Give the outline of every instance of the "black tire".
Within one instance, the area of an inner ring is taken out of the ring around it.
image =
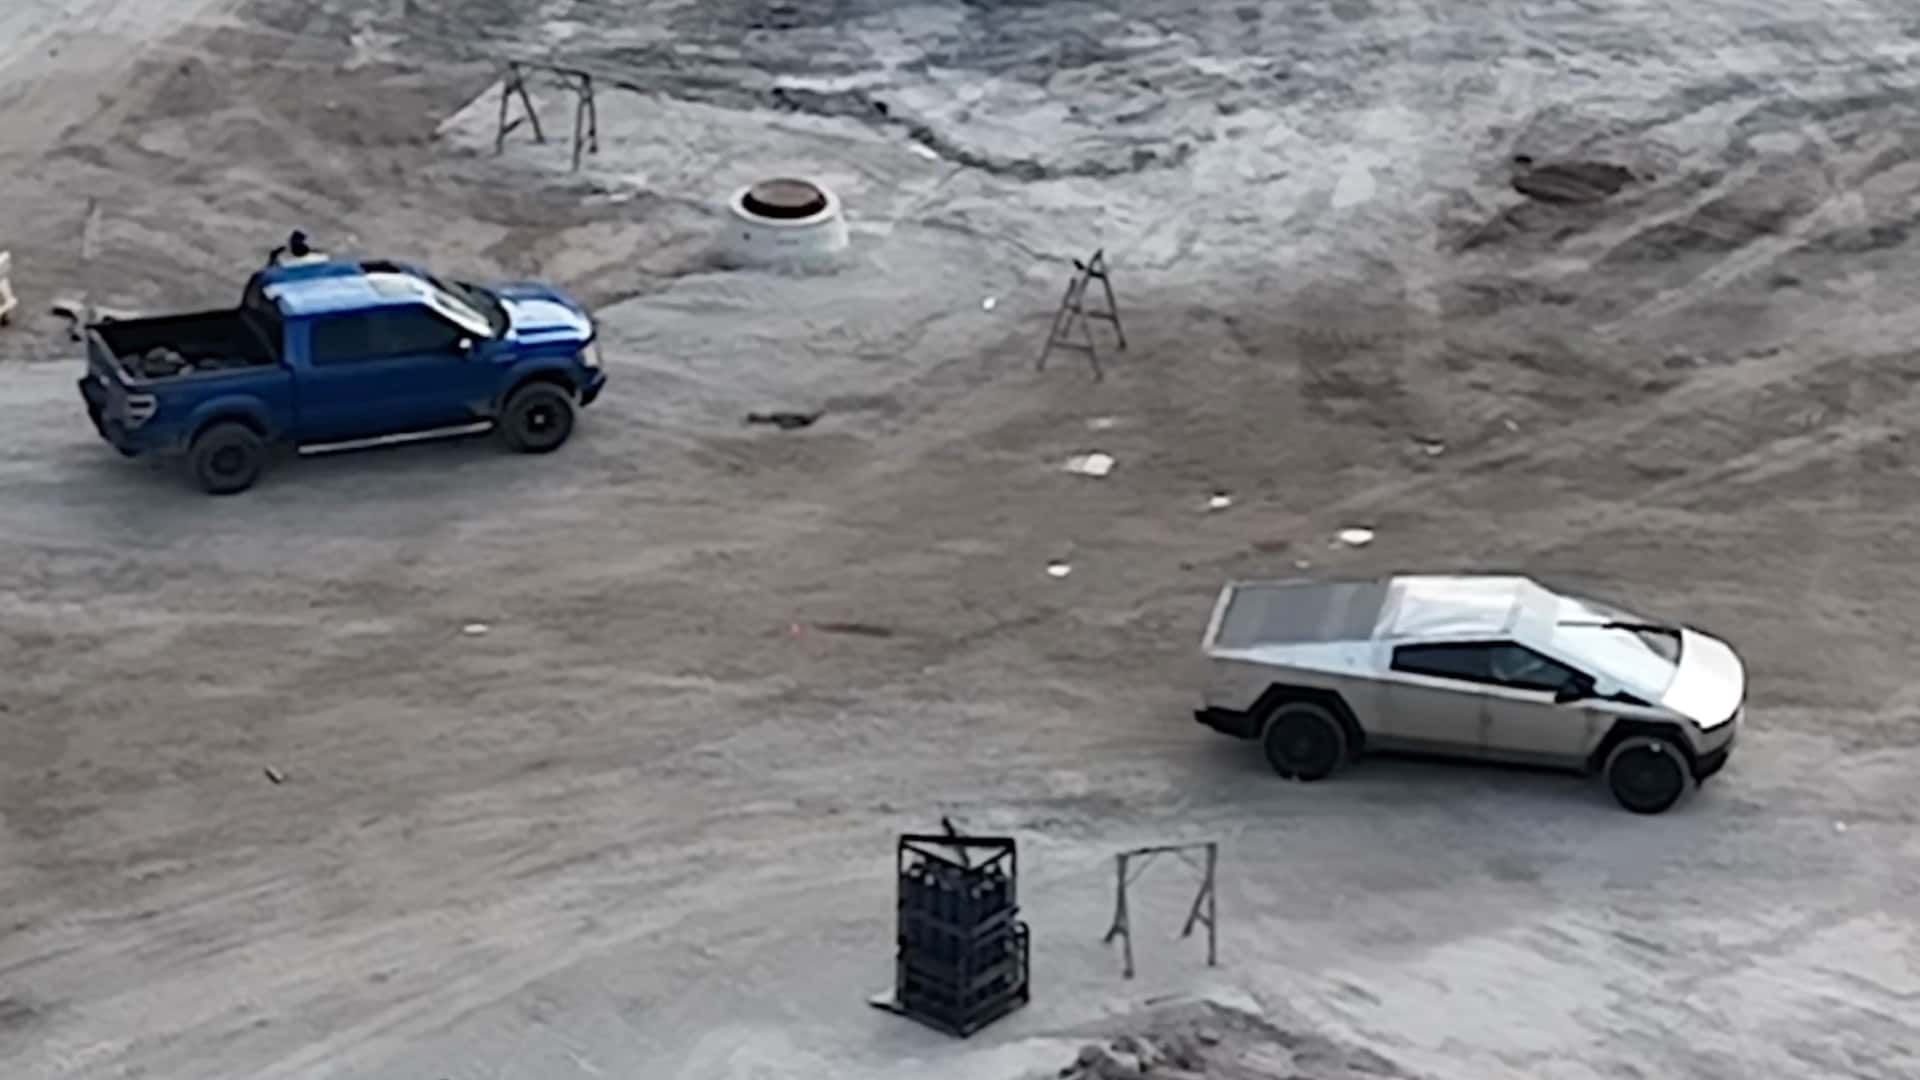
[[[1262,741],[1265,754],[1270,765],[1282,777],[1308,782],[1324,779],[1345,763],[1348,755],[1348,742],[1345,730],[1336,717],[1323,707],[1305,702],[1282,704],[1271,713],[1265,725]]]
[[[1623,741],[1609,753],[1604,769],[1604,776],[1617,802],[1627,810],[1640,814],[1660,814],[1671,808],[1687,793],[1690,783],[1688,763],[1682,751],[1669,740],[1652,736],[1636,736]]]
[[[500,433],[507,446],[520,453],[548,453],[557,449],[567,441],[574,426],[576,409],[573,397],[566,389],[549,383],[535,383],[515,391],[509,399],[498,421]]]
[[[265,465],[266,447],[262,438],[245,425],[234,422],[220,422],[209,427],[196,436],[188,453],[187,465],[194,480],[203,491],[216,495],[229,495],[243,492],[254,485]]]

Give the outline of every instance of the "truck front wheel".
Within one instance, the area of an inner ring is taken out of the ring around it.
[[[221,422],[208,427],[195,438],[189,451],[187,463],[194,480],[206,493],[217,495],[228,495],[243,492],[255,484],[264,466],[266,449],[263,440],[247,426],[234,422]]]
[[[1608,756],[1604,770],[1605,778],[1617,802],[1627,810],[1641,814],[1659,814],[1671,808],[1688,790],[1688,769],[1680,750],[1669,740],[1651,736],[1635,736],[1622,741]]]
[[[499,419],[499,429],[504,440],[511,449],[524,453],[546,453],[557,449],[568,440],[575,422],[575,407],[572,395],[561,387],[548,383],[535,383],[514,391]]]

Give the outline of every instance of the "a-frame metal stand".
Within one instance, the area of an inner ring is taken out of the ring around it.
[[[1090,323],[1096,320],[1112,323],[1117,337],[1119,350],[1125,350],[1127,345],[1103,250],[1099,249],[1085,262],[1074,258],[1075,274],[1068,287],[1051,326],[1046,344],[1036,365],[1036,370],[1043,371],[1049,355],[1056,347],[1084,352],[1088,357],[1096,381],[1103,379],[1104,375]],[[1106,302],[1105,310],[1088,310],[1085,303],[1088,286],[1096,280],[1101,284]]]
[[[1103,944],[1110,943],[1117,937],[1122,940],[1125,978],[1134,977],[1134,967],[1127,888],[1143,872],[1154,857],[1161,854],[1173,855],[1202,873],[1202,881],[1180,936],[1189,938],[1197,924],[1207,928],[1207,962],[1209,967],[1217,966],[1217,914],[1215,880],[1217,860],[1217,842],[1202,843],[1141,848],[1116,855],[1116,907],[1112,925],[1103,939]],[[1135,859],[1141,860],[1137,871],[1129,874],[1129,863]],[[1196,865],[1193,859],[1196,854],[1204,854],[1204,863]]]
[[[546,74],[575,95],[574,122],[572,144],[572,170],[580,169],[583,152],[598,154],[597,108],[593,75],[585,70],[529,61],[508,61],[502,85],[495,144],[497,154],[502,152],[507,135],[525,122],[531,127],[537,143],[544,144],[546,140],[538,115],[527,89],[527,78],[533,74]],[[523,115],[510,117],[510,108],[517,97]]]

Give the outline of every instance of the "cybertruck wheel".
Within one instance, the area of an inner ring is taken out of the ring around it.
[[[1642,814],[1658,814],[1672,808],[1689,790],[1689,768],[1682,753],[1671,741],[1651,736],[1639,736],[1622,741],[1609,755],[1604,768],[1604,776],[1617,802],[1631,812]]]
[[[1263,748],[1269,764],[1280,776],[1305,782],[1321,780],[1335,772],[1347,760],[1348,750],[1346,734],[1338,720],[1326,709],[1317,705],[1301,702],[1280,705],[1268,718],[1262,738]]]
[[[204,492],[216,495],[238,494],[253,486],[265,466],[266,447],[262,439],[249,428],[239,423],[227,422],[212,425],[195,438],[188,454],[187,465],[193,479]]]
[[[504,441],[513,450],[523,453],[547,453],[557,449],[569,438],[575,422],[575,405],[572,395],[562,388],[548,383],[536,383],[517,390],[508,401],[499,421],[499,430]]]

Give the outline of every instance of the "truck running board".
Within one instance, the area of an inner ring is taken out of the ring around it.
[[[480,421],[471,424],[363,439],[305,445],[298,448],[298,452],[304,456],[396,445],[482,433],[492,428],[493,424],[489,421]]]

